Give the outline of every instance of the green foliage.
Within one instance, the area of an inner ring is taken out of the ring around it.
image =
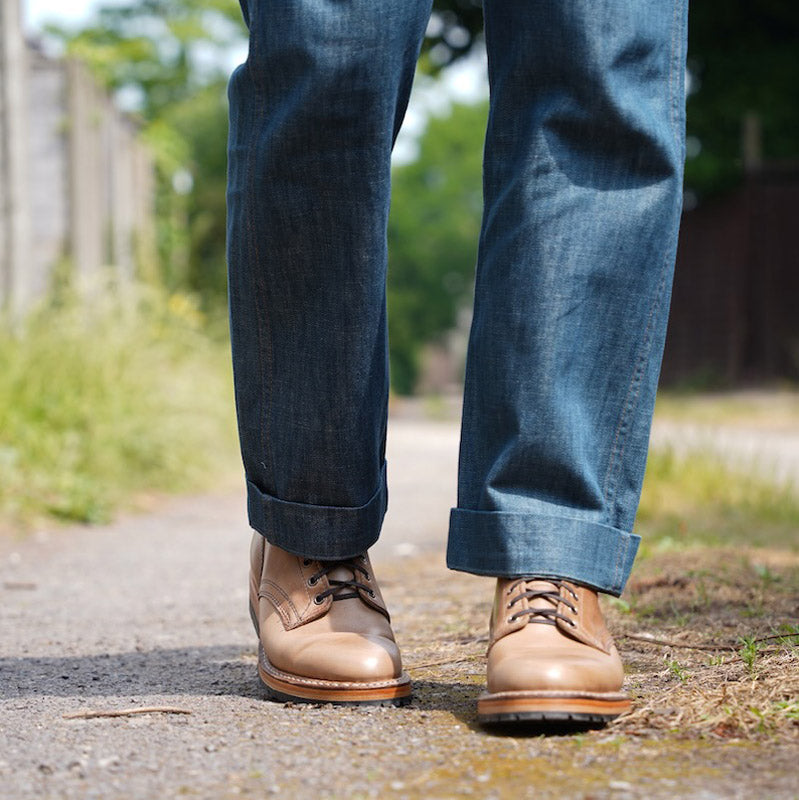
[[[676,660],[670,660],[667,665],[670,673],[682,683],[686,683],[690,677],[690,673]]]
[[[155,120],[166,110],[190,98],[196,90],[224,75],[227,51],[242,39],[244,33],[237,4],[226,0],[128,0],[122,3],[109,3],[98,8],[90,22],[76,30],[66,26],[50,26],[47,31],[65,44],[67,52],[87,64],[98,79],[111,90],[125,90],[136,96],[142,116],[148,120]]]
[[[204,332],[203,319],[190,295],[166,295],[152,288],[94,286],[89,297],[63,292],[31,315],[21,330],[0,327],[0,516],[22,522],[46,514],[62,518],[90,522],[105,519],[114,507],[129,500],[135,493],[149,489],[172,490],[200,487],[236,461],[228,351],[224,338],[215,339]]]
[[[144,137],[154,155],[158,178],[156,205],[157,238],[162,278],[168,287],[199,293],[205,307],[222,305],[225,292],[225,202],[227,107],[225,93],[230,50],[244,42],[245,32],[238,5],[228,0],[132,0],[100,7],[88,24],[78,30],[51,26],[48,33],[62,42],[67,53],[85,62],[99,81],[135,106],[141,118]]]
[[[434,0],[432,17],[423,46],[420,64],[425,72],[435,72],[465,55],[471,50],[482,36],[483,24],[482,0]]]
[[[689,157],[686,164],[686,185],[702,197],[725,192],[739,183],[742,175],[741,144],[742,122],[746,114],[754,114],[762,126],[763,159],[796,159],[799,155],[799,93],[796,89],[799,79],[799,6],[790,0],[729,0],[721,4],[710,0],[692,0],[689,7],[689,31],[688,58],[692,92],[688,100],[688,133],[699,145],[699,152]],[[482,22],[480,0],[434,0],[434,21],[423,51],[422,66],[429,71],[437,70],[466,54],[481,38]]]
[[[389,235],[388,311],[393,389],[401,393],[412,392],[418,373],[420,352],[423,345],[439,337],[454,326],[458,310],[470,302],[482,206],[481,173],[482,144],[487,116],[486,104],[473,106],[456,105],[448,118],[431,118],[421,142],[420,156],[416,162],[394,169]]]
[[[755,667],[758,655],[759,645],[755,637],[751,636],[738,637],[741,645],[740,656],[746,668],[747,672],[752,676],[755,672]]]
[[[742,120],[746,114],[754,114],[761,124],[764,159],[791,159],[799,155],[799,140],[795,133],[799,125],[799,93],[795,90],[799,79],[799,6],[786,0],[732,0],[721,5],[704,0],[698,0],[690,7],[689,30],[689,67],[695,90],[688,99],[688,134],[700,140],[701,152],[686,162],[686,184],[704,195],[721,192],[738,182],[742,173],[741,152]]]
[[[225,245],[226,201],[226,159],[227,109],[225,81],[219,80],[200,89],[189,98],[164,113],[161,121],[191,145],[184,166],[191,174],[193,183],[192,190],[185,198],[186,254],[184,271],[168,283],[175,288],[185,287],[204,299],[204,306],[211,307],[224,305],[226,290]]]

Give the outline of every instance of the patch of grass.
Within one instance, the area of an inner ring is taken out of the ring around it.
[[[753,546],[784,546],[794,549],[799,548],[799,498],[791,487],[777,486],[754,474],[744,474],[728,467],[712,455],[700,452],[679,456],[669,449],[654,449],[650,452],[636,527],[643,536],[642,555],[682,548],[689,544],[727,545],[737,543]]]
[[[214,337],[192,299],[184,295],[167,296],[156,289],[134,286],[100,287],[84,294],[64,293],[32,313],[19,328],[0,327],[0,518],[19,526],[44,516],[88,522],[104,521],[113,510],[144,491],[176,491],[205,487],[236,464],[234,416],[227,342],[222,333]]]
[[[795,621],[796,599],[799,589],[799,555],[787,551],[734,547],[694,546],[655,553],[634,571],[625,596],[632,611],[620,614],[615,605],[604,601],[610,625],[632,670],[630,678],[636,680],[637,708],[616,725],[621,731],[638,734],[643,731],[693,738],[799,740],[796,704],[799,690],[799,628]]]

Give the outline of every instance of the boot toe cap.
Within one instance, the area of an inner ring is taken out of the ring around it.
[[[562,653],[541,651],[524,651],[508,654],[496,653],[489,657],[488,688],[490,692],[535,691],[555,691],[614,692],[619,690],[623,681],[623,670],[619,658],[585,648],[586,653]]]
[[[352,633],[330,633],[316,637],[307,637],[300,646],[290,652],[270,654],[270,658],[275,666],[292,674],[331,681],[354,682],[365,682],[396,679],[402,674],[402,668],[399,650],[395,642],[382,636]]]

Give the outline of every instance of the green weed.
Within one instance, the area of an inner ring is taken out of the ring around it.
[[[755,667],[758,655],[759,644],[753,636],[740,637],[739,642],[743,645],[739,653],[742,660],[746,668],[750,675],[755,674]]]
[[[166,295],[150,287],[102,287],[86,295],[65,293],[32,313],[20,327],[0,326],[0,517],[20,524],[43,515],[89,522],[105,520],[113,509],[143,491],[174,491],[205,486],[235,464],[235,441],[227,347],[223,335],[209,336],[202,317],[190,296]]]
[[[686,683],[690,677],[690,673],[676,660],[670,660],[667,665],[670,673],[682,683]]]
[[[786,700],[775,702],[773,705],[774,712],[784,715],[786,718],[794,721],[799,722],[799,700]]]

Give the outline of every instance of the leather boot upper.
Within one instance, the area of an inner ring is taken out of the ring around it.
[[[250,590],[251,601],[257,620],[261,642],[269,662],[278,669],[293,675],[331,681],[372,681],[398,678],[402,672],[400,654],[390,626],[390,619],[367,555],[338,562],[321,562],[296,556],[266,542],[263,536],[256,532],[252,538]]]
[[[530,579],[502,579],[497,583],[490,627],[488,658],[488,693],[523,691],[616,692],[621,688],[624,675],[620,658],[602,617],[596,591],[564,580]]]

